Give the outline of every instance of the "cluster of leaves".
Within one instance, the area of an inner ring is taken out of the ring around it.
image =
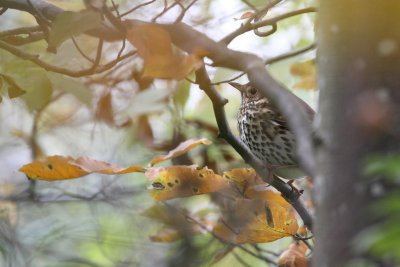
[[[234,169],[220,175],[207,168],[199,168],[195,166],[182,166],[154,167],[153,165],[173,158],[183,154],[201,144],[211,144],[206,138],[197,140],[188,140],[182,143],[168,154],[154,157],[150,162],[150,167],[132,166],[122,168],[100,161],[85,157],[74,159],[70,157],[52,156],[37,160],[22,167],[20,171],[24,172],[30,179],[34,179],[52,181],[82,177],[93,172],[105,174],[122,174],[143,171],[151,183],[151,196],[157,201],[163,201],[183,197],[188,197],[201,194],[216,193],[230,200],[229,207],[225,207],[219,220],[212,225],[212,233],[222,240],[233,244],[270,242],[286,236],[293,236],[298,231],[298,225],[290,204],[278,193],[272,190],[258,177],[253,169]],[[155,236],[152,240],[165,241],[171,241],[178,237],[179,229],[163,230],[159,237]],[[164,236],[169,232],[171,236]]]

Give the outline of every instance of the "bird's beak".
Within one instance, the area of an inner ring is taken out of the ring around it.
[[[245,92],[246,88],[246,84],[243,85],[235,82],[229,82],[228,84],[230,85],[241,92]]]

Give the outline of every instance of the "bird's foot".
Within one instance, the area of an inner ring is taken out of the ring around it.
[[[290,180],[286,183],[291,187],[292,191],[293,191],[300,195],[302,195],[304,191],[305,190],[301,189],[300,190],[293,185],[295,184],[293,184],[295,180]]]

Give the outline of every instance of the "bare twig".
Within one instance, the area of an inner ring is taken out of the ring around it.
[[[46,36],[41,32],[32,32],[34,33],[30,33],[29,36],[25,37],[19,36],[7,36],[0,38],[3,41],[8,43],[9,44],[17,46],[25,45],[26,44],[36,42],[41,40]]]
[[[119,16],[121,18],[139,9],[140,8],[155,2],[157,0],[152,0],[147,2],[146,2],[138,5],[131,9],[123,13]]]
[[[42,29],[38,26],[34,26],[32,27],[24,27],[8,30],[0,32],[0,38],[7,37],[5,36],[10,36],[24,34],[31,34],[35,32],[40,32],[41,30]]]
[[[179,4],[181,8],[181,12],[180,13],[176,19],[174,23],[181,22],[183,19],[187,11],[191,6],[197,2],[197,0],[194,0],[185,7],[179,2],[177,3]]]
[[[277,16],[273,18],[259,21],[260,22],[251,23],[252,18],[249,19],[246,23],[241,25],[241,27],[226,36],[220,40],[221,43],[228,44],[234,39],[238,36],[246,32],[257,29],[261,27],[270,26],[276,25],[277,23],[278,22],[284,19],[294,16],[307,13],[316,12],[316,8],[314,7],[307,7],[309,8],[305,8],[290,12]]]
[[[106,5],[104,5],[102,11],[111,24],[119,31],[125,36],[126,30],[126,29],[119,16],[115,17],[110,10]],[[117,8],[113,1],[112,3],[113,5],[113,6],[117,13],[117,14],[119,13]]]
[[[62,74],[73,77],[81,77],[95,74],[103,72],[112,68],[119,62],[123,60],[136,54],[136,51],[132,51],[127,53],[119,58],[111,61],[97,68],[92,69],[95,64],[90,67],[90,68],[77,71],[64,68],[52,65],[43,61],[39,59],[39,55],[35,55],[24,52],[0,40],[0,48],[1,48],[22,59],[28,60],[45,69],[46,70]]]
[[[71,38],[74,45],[77,50],[81,55],[83,57],[92,63],[94,63],[94,60],[85,54],[83,50],[82,50],[74,37],[72,36]]]
[[[156,22],[158,18],[162,17],[165,14],[171,9],[177,5],[181,4],[180,3],[176,1],[172,4],[169,7],[167,1],[164,2],[164,7],[163,11],[158,14],[153,18],[152,18],[151,22]]]
[[[291,51],[268,59],[263,62],[267,65],[275,63],[289,58],[294,57],[303,53],[307,52],[316,48],[316,45],[317,44],[313,43],[301,49]],[[234,81],[247,73],[243,72],[229,79],[211,83],[214,85],[217,85]]]

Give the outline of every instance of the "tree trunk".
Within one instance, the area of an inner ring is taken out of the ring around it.
[[[318,85],[321,91],[319,106],[319,122],[318,129],[322,139],[322,144],[317,150],[319,173],[315,184],[316,217],[315,228],[316,244],[313,256],[313,266],[342,266],[360,258],[369,258],[366,254],[361,255],[353,250],[354,237],[364,229],[376,222],[366,209],[378,199],[376,188],[382,185],[374,183],[364,174],[365,162],[371,155],[386,155],[399,152],[400,117],[400,0],[373,1],[357,0],[321,0],[319,6],[318,31]]]

